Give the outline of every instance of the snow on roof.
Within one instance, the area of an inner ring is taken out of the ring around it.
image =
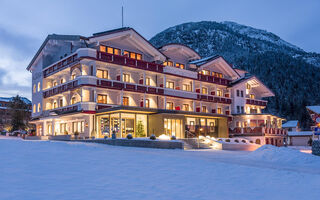
[[[307,110],[308,109],[316,113],[320,114],[320,106],[307,106]]]
[[[0,97],[0,101],[5,102],[9,102],[14,98],[12,97]],[[21,101],[24,101],[24,103],[29,104],[31,104],[31,101],[28,99],[24,97],[19,97],[23,100]]]
[[[313,132],[311,131],[299,131],[295,132],[293,131],[289,131],[288,134],[288,136],[309,136],[313,135]]]
[[[198,66],[199,66],[206,63],[208,61],[214,58],[220,57],[218,55],[214,55],[212,56],[211,56],[200,59],[189,62],[190,64],[194,64]]]
[[[290,120],[292,121],[288,121],[282,125],[283,128],[287,128],[294,127],[298,126],[298,120]]]

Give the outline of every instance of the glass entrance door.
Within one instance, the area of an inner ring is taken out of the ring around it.
[[[176,119],[164,118],[164,130],[166,135],[171,136],[176,136],[178,138],[182,138],[182,130],[183,132],[182,124],[182,120],[180,119]]]

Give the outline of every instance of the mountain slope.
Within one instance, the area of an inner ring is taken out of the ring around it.
[[[320,75],[320,54],[312,53],[308,53],[297,47],[283,40],[275,34],[265,31],[242,25],[232,22],[224,22],[220,23],[204,21],[205,22],[187,23],[169,28],[151,38],[150,42],[157,47],[163,46],[168,43],[182,43],[196,50],[202,57],[217,54],[222,55],[233,64],[238,67],[246,70],[260,78],[269,87],[275,92],[276,97],[270,98],[268,106],[266,111],[279,115],[288,119],[297,119],[301,121],[302,126],[306,127],[310,124],[310,119],[305,108],[306,105],[312,105],[320,103],[320,93],[318,94]]]

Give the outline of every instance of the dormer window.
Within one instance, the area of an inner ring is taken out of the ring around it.
[[[133,59],[140,60],[142,60],[142,54],[137,53],[128,51],[123,51],[123,56],[129,57]]]
[[[216,72],[212,72],[211,75],[218,78],[223,78],[223,74],[221,73]]]
[[[255,99],[255,95],[254,94],[250,94],[250,99]]]

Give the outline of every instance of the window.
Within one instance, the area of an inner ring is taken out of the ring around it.
[[[208,94],[208,89],[206,87],[202,87],[202,94]]]
[[[106,47],[104,46],[100,46],[100,51],[102,52],[106,52]]]
[[[57,103],[56,100],[53,104],[53,109],[57,108]]]
[[[76,102],[76,97],[72,97],[71,100],[71,104],[75,104]]]
[[[238,120],[236,123],[236,127],[240,127],[240,122]]]
[[[183,110],[185,111],[189,111],[189,104],[183,104]]]
[[[62,107],[63,107],[63,99],[59,99],[59,106]]]
[[[207,107],[206,106],[202,106],[202,112],[207,112]]]
[[[167,61],[163,63],[163,65],[168,66],[173,66],[173,62],[171,61]]]
[[[170,81],[167,81],[166,84],[166,88],[174,89],[174,82]]]
[[[249,84],[247,84],[246,87],[246,89],[250,90],[251,89],[251,85]]]
[[[57,86],[58,85],[56,81],[53,82],[53,87]]]
[[[222,114],[222,109],[221,108],[217,108],[217,114]]]
[[[237,113],[240,113],[240,106],[237,106]]]
[[[41,89],[41,84],[42,83],[38,82],[38,93]]]
[[[217,96],[222,96],[222,90],[218,89],[217,90]]]
[[[176,63],[175,65],[176,67],[181,69],[185,69],[185,65],[184,64]]]
[[[210,75],[210,71],[208,70],[203,70],[202,69],[201,74],[206,75]]]
[[[240,95],[240,91],[238,90],[235,92],[237,93],[237,97],[241,96]]]
[[[151,84],[151,78],[147,77],[146,78],[146,85],[150,86]]]
[[[130,74],[125,74],[124,72],[123,77],[123,82],[130,82]]]
[[[74,74],[71,75],[71,80],[74,80],[76,77],[76,75]]]
[[[173,102],[167,102],[166,105],[166,109],[171,110],[173,110]]]
[[[83,133],[84,131],[84,121],[80,121],[82,122],[73,122],[72,125],[73,129],[73,133],[78,132],[79,133]]]
[[[63,84],[64,83],[64,79],[60,79],[60,84]]]
[[[183,84],[182,86],[182,90],[187,91],[191,91],[191,84]]]
[[[38,104],[38,112],[40,112],[41,108],[41,104],[39,102]]]
[[[99,78],[108,79],[108,71],[106,70],[102,70],[98,69],[97,72],[97,77]]]
[[[242,90],[241,91],[241,97],[244,97],[244,94]]]
[[[114,48],[114,54],[117,55],[121,55],[121,50],[116,48]]]
[[[107,95],[104,95],[98,94],[97,99],[97,103],[107,104]]]
[[[36,113],[36,105],[34,103],[33,108],[33,113]]]
[[[255,95],[254,94],[250,94],[250,99],[255,99]]]
[[[241,106],[241,113],[244,113],[244,108],[245,107]]]
[[[150,108],[150,100],[148,99],[146,99],[146,108]]]
[[[34,84],[33,89],[33,93],[36,93],[36,84]]]
[[[123,51],[123,56],[129,57],[133,59],[142,60],[142,54],[137,53],[128,51],[124,50],[126,51]]]
[[[221,73],[216,72],[212,72],[212,76],[220,78],[223,78],[223,74]]]
[[[129,97],[123,97],[123,105],[125,106],[129,106]]]

